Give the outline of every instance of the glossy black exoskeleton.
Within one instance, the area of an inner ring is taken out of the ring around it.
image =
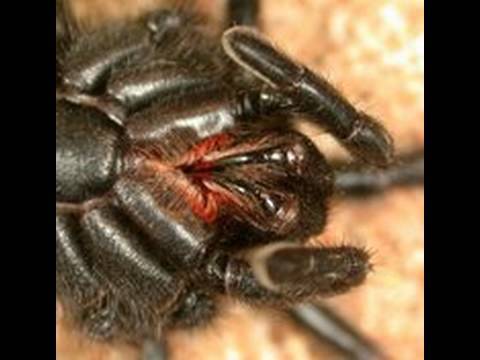
[[[374,189],[398,183],[419,182],[423,177],[423,165],[385,168],[381,185],[358,169],[335,170],[307,137],[293,130],[290,119],[300,115],[328,131],[358,160],[383,168],[393,163],[393,141],[380,123],[354,107],[322,77],[290,59],[250,26],[256,23],[257,1],[229,1],[230,26],[219,39],[205,33],[195,16],[180,11],[158,10],[132,22],[113,23],[92,31],[79,31],[62,1],[57,3],[56,204],[57,295],[70,321],[92,338],[137,341],[156,338],[167,328],[197,326],[215,316],[215,296],[224,294],[258,306],[288,307],[315,297],[342,293],[362,283],[371,268],[367,251],[353,246],[311,248],[302,246],[309,236],[321,233],[326,223],[329,199],[335,188],[349,191]],[[375,350],[366,343],[357,353]]]

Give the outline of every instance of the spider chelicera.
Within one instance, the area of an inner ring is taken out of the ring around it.
[[[423,176],[423,158],[420,154],[394,165],[392,138],[380,123],[355,108],[326,80],[286,56],[255,30],[258,4],[253,1],[229,1],[229,27],[220,38],[208,34],[194,15],[178,10],[156,10],[134,21],[109,24],[93,31],[79,31],[62,1],[57,1],[57,78],[56,145],[57,295],[68,319],[91,338],[140,342],[157,338],[170,328],[197,327],[214,318],[216,297],[229,296],[252,305],[291,309],[292,315],[313,329],[309,321],[322,312],[321,308],[310,306],[292,307],[318,297],[343,293],[363,282],[371,267],[367,250],[349,245],[315,248],[301,245],[311,236],[320,234],[326,223],[329,199],[334,191],[367,192],[395,184],[418,183]],[[308,138],[293,129],[292,122],[300,116],[323,128],[336,138],[359,162],[384,168],[373,175],[362,167],[332,167]],[[337,323],[357,346],[346,350],[358,357],[379,354],[367,341]]]

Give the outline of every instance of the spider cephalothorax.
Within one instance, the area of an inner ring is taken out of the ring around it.
[[[61,2],[57,2],[56,212],[57,226],[57,295],[71,320],[91,337],[138,341],[158,337],[160,331],[171,327],[194,326],[209,320],[214,314],[216,296],[227,295],[252,304],[281,307],[291,306],[319,295],[328,296],[344,292],[362,283],[371,267],[368,254],[364,249],[351,246],[312,248],[300,245],[311,235],[319,234],[325,226],[329,199],[340,178],[309,139],[292,129],[291,120],[300,115],[328,131],[360,161],[383,167],[389,165],[393,158],[392,140],[384,128],[370,116],[356,109],[322,78],[277,50],[251,27],[232,26],[219,38],[202,32],[202,24],[192,15],[180,11],[160,10],[130,22],[114,23],[92,31],[78,31]],[[230,22],[251,25],[257,2],[245,2],[243,7],[231,1]]]

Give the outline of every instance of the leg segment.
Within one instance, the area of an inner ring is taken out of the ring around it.
[[[199,219],[194,216],[184,205],[180,205],[169,197],[170,189],[153,189],[149,186],[132,178],[121,178],[114,187],[114,192],[121,208],[135,224],[139,227],[153,240],[150,245],[156,254],[166,254],[165,259],[171,267],[179,271],[186,268],[197,267],[204,259],[207,248],[214,239],[214,233]],[[176,212],[170,211],[162,206],[162,200],[167,208],[169,201],[178,207]]]
[[[113,332],[115,316],[105,304],[101,283],[92,269],[86,258],[86,251],[82,246],[81,229],[74,215],[66,214],[57,214],[56,219],[56,292],[59,299],[65,309],[64,313],[70,317],[71,321],[79,325],[81,329],[94,338],[110,338]]]
[[[289,315],[294,321],[320,341],[326,341],[344,354],[350,358],[358,360],[367,360],[384,359],[385,357],[377,347],[364,337],[349,324],[347,323],[326,306],[322,305],[304,304],[306,305],[299,305],[289,311]]]
[[[253,26],[258,26],[259,4],[260,0],[229,0],[227,3],[228,8],[227,15],[229,27],[238,25]]]
[[[63,77],[63,91],[68,94],[81,92],[86,93],[98,92],[109,76],[112,69],[122,67],[128,63],[137,62],[141,59],[150,59],[158,44],[162,44],[176,35],[178,31],[189,24],[187,17],[175,12],[163,10],[150,14],[147,18],[140,21],[127,24],[113,24],[99,30],[79,35],[71,45],[69,51],[62,55],[61,62]]]
[[[371,267],[368,254],[360,249],[346,246],[334,248],[308,248],[278,243],[253,252],[246,261],[219,256],[213,257],[206,271],[217,281],[218,287],[232,297],[253,305],[286,308],[318,296],[330,296],[347,291],[352,287],[359,285],[365,278]],[[309,305],[298,305],[289,311],[290,316],[322,341],[326,340],[350,358],[365,360],[380,359],[384,357],[378,349],[342,320],[326,308]]]
[[[115,208],[111,206],[104,206],[88,211],[82,215],[78,212],[73,213],[57,214],[57,295],[78,327],[94,338],[107,339],[115,338],[137,341],[158,336],[158,331],[167,320],[169,314],[174,313],[185,297],[185,284],[174,277],[162,266],[157,258],[153,258],[145,246],[144,237],[138,232],[130,221]]]
[[[368,115],[355,109],[336,89],[323,78],[303,66],[296,63],[288,57],[273,47],[271,43],[249,27],[235,27],[226,31],[223,36],[222,42],[225,52],[237,63],[251,73],[271,86],[275,90],[269,90],[278,98],[284,98],[283,104],[284,108],[277,109],[284,112],[296,113],[307,116],[314,122],[323,127],[339,140],[352,154],[364,161],[375,165],[384,166],[389,164],[393,157],[393,142],[389,134],[378,122]]]
[[[217,282],[224,290],[229,295],[249,303],[260,305],[270,305],[280,307],[284,307],[310,299],[317,296],[329,296],[345,292],[362,283],[370,270],[369,255],[364,250],[347,246],[332,248],[309,248],[276,243],[263,248],[254,252],[247,260],[215,258],[209,265],[208,272],[217,278]]]
[[[424,152],[423,149],[404,155],[397,158],[394,164],[384,169],[373,169],[357,164],[338,163],[333,165],[335,169],[335,189],[339,195],[348,196],[360,196],[378,193],[397,186],[408,186],[423,185],[424,181]]]

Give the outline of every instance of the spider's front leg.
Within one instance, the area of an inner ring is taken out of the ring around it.
[[[235,27],[226,31],[223,36],[222,43],[225,51],[234,61],[258,78],[272,87],[259,98],[264,101],[276,96],[279,108],[270,110],[304,115],[317,124],[323,127],[341,142],[351,153],[365,162],[380,166],[387,166],[393,160],[393,140],[383,126],[370,116],[356,109],[330,84],[326,80],[305,67],[298,64],[275,48],[271,43],[249,27]]]
[[[323,248],[310,248],[288,244],[283,244],[276,243],[255,251],[245,260],[232,259],[228,262],[224,274],[224,285],[227,293],[246,302],[259,305],[269,305],[277,307],[287,307],[320,296],[330,296],[343,293],[362,283],[371,269],[369,255],[365,250],[350,246],[346,246]]]

